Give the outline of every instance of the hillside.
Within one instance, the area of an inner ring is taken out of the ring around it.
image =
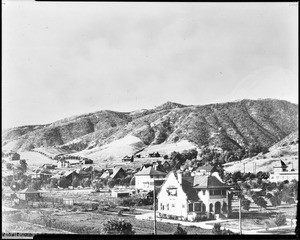
[[[77,152],[77,154],[87,156],[100,161],[109,157],[119,158],[120,156],[140,151],[146,153],[156,148],[167,154],[171,151],[176,150],[176,145],[183,143],[188,148],[198,147],[202,145],[211,145],[227,149],[234,149],[248,146],[255,143],[265,147],[270,147],[298,129],[298,105],[281,100],[269,99],[260,100],[244,100],[232,102],[199,106],[187,106],[176,103],[168,102],[152,109],[144,109],[131,112],[100,111],[63,119],[47,125],[19,127],[2,131],[2,151],[25,151],[37,148],[52,149],[59,149],[60,152],[71,153]],[[120,148],[120,142],[122,146],[122,152]]]
[[[260,154],[256,156],[251,158],[247,158],[241,161],[232,162],[224,164],[225,170],[229,172],[243,171],[248,172],[256,172],[262,171],[269,172],[273,171],[273,167],[281,165],[280,161],[282,160],[288,167],[288,170],[292,169],[299,170],[298,153],[298,131],[295,131],[280,141],[269,148],[269,152],[264,154],[260,153]]]

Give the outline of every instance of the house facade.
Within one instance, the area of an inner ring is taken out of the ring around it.
[[[160,184],[159,183],[161,180],[161,184],[165,179],[165,175],[166,177],[167,173],[156,170],[155,169],[154,167],[150,166],[151,167],[146,167],[144,166],[141,171],[138,172],[134,175],[135,179],[135,186],[136,190],[140,190],[151,191],[154,189],[154,179],[156,182],[156,186]]]
[[[198,217],[205,216],[210,219],[215,219],[221,216],[227,217],[230,209],[230,204],[228,192],[230,187],[219,180],[216,176],[210,175],[197,175],[189,177],[183,177],[181,173],[176,173],[172,170],[168,175],[165,181],[161,187],[160,191],[157,197],[158,201],[158,213],[161,217],[165,217],[168,215],[173,215],[180,219],[185,220],[183,219],[193,220]]]
[[[299,173],[293,169],[288,170],[288,166],[282,161],[281,162],[281,166],[274,166],[273,168],[273,172],[270,173],[270,177],[269,178],[270,182],[281,182],[287,180],[289,181],[296,180],[298,181],[299,177]]]
[[[57,167],[60,168],[69,168],[70,166],[70,165],[69,161],[68,161],[64,159],[60,159],[62,160],[58,160],[57,163]]]

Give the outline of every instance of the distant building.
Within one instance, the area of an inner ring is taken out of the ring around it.
[[[15,152],[13,153],[9,156],[9,157],[11,161],[15,161],[20,160],[20,154],[19,154]]]
[[[102,175],[101,175],[100,179],[104,179],[109,177],[115,180],[117,179],[126,177],[127,175],[126,171],[121,167],[115,167],[117,168],[112,168],[106,169]]]
[[[208,175],[196,175],[192,177],[184,177],[181,172],[176,173],[172,170],[168,175],[160,190],[157,197],[158,199],[158,212],[160,216],[172,215],[182,219],[194,220],[198,216],[205,216],[211,219],[216,218],[222,214],[226,218],[229,211],[230,213],[231,206],[229,198],[229,186],[222,182],[216,176]]]
[[[57,167],[60,168],[69,168],[70,166],[70,162],[64,159],[61,159],[57,161]]]
[[[134,160],[134,156],[132,155],[131,157],[126,155],[126,156],[122,158],[122,161],[125,162],[130,161],[128,162],[133,162]]]
[[[138,190],[143,190],[150,191],[154,189],[154,179],[156,179],[160,180],[161,184],[165,179],[165,175],[166,177],[167,173],[161,171],[155,170],[155,168],[151,166],[147,167],[144,166],[141,171],[138,172],[134,175],[135,179],[135,188]],[[160,181],[156,181],[157,183]]]
[[[298,171],[293,170],[295,169],[290,169],[290,171],[288,171],[288,167],[282,160],[281,162],[281,166],[274,166],[273,168],[273,172],[270,173],[270,175],[269,180],[272,182],[281,182],[286,180],[290,181],[294,179],[298,181],[299,177],[298,175],[299,175]]]
[[[211,164],[206,163],[206,164],[197,168],[192,174],[193,175],[208,175],[206,174],[210,175],[215,172],[217,172],[217,171],[216,167],[209,165]]]
[[[155,152],[157,153],[154,152],[152,153],[151,154],[150,152],[149,157],[159,157],[162,156],[158,153],[160,152]]]
[[[162,161],[155,161],[157,162],[147,163],[142,165],[142,169],[144,167],[148,168],[149,167],[153,167],[155,170],[163,172],[169,172],[164,168],[164,164],[163,166]]]
[[[16,193],[17,197],[22,200],[27,201],[39,200],[41,198],[40,193],[39,191],[32,188],[27,188],[25,189],[20,191]]]
[[[128,197],[132,195],[134,192],[134,190],[127,190],[123,189],[121,190],[113,189],[111,193],[111,196],[114,197],[120,198],[124,197]]]

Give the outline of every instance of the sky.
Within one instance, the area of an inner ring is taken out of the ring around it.
[[[185,3],[83,2],[43,2],[2,0],[2,129],[24,125],[45,124],[67,117],[107,109],[117,111],[130,111],[153,108],[168,101],[191,105],[200,105],[225,102],[243,99],[273,98],[286,100],[298,104],[298,3]]]

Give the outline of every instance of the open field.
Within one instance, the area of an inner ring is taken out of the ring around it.
[[[262,233],[271,234],[277,235],[284,234],[284,235],[289,234],[294,235],[295,233],[295,227],[286,227],[288,228],[275,229],[262,231],[258,231],[258,233]]]
[[[57,211],[42,209],[47,216],[51,216],[52,221],[56,223],[55,228],[63,228],[63,230],[71,231],[68,229],[72,228],[74,233],[95,234],[101,234],[102,224],[108,220],[115,219],[121,219],[130,222],[133,226],[134,231],[138,234],[153,234],[153,221],[143,220],[139,220],[134,217],[134,215],[130,215],[118,216],[114,213],[108,212],[68,212],[64,210]],[[59,230],[56,232],[52,230],[47,231],[47,228],[43,228],[40,230],[33,225],[29,223],[24,223],[22,220],[21,222],[9,223],[6,227],[7,232],[13,231],[16,227],[16,225],[22,226],[23,232],[31,232],[36,229],[37,232],[43,231],[43,233],[63,233]],[[157,234],[171,234],[175,232],[178,224],[176,224],[157,222]],[[33,223],[41,222],[41,215],[40,211],[32,210],[26,214],[26,221]],[[203,229],[196,227],[184,227],[189,234],[211,234],[210,230]],[[23,212],[23,217],[25,214]]]
[[[59,229],[55,229],[46,227],[40,225],[29,223],[30,222],[18,221],[20,222],[11,223],[7,223],[3,222],[2,225],[2,232],[5,233],[23,233],[42,234],[62,234],[66,233],[66,232]]]

